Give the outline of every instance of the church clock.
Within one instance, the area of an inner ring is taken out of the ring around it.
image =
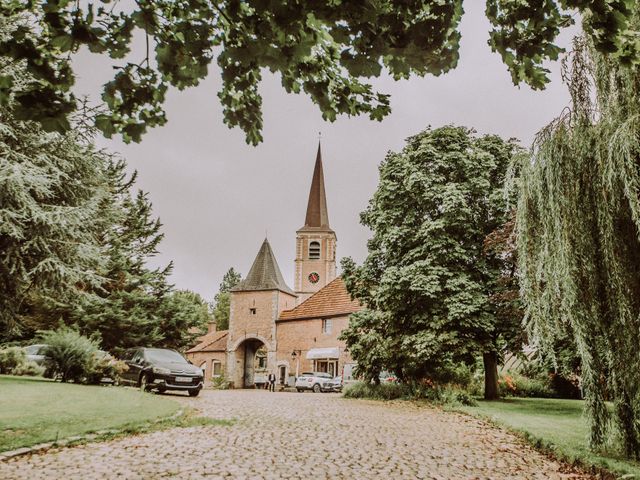
[[[309,281],[313,284],[316,284],[320,279],[320,275],[316,272],[311,272],[308,277]]]

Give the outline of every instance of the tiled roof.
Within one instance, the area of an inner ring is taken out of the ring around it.
[[[193,353],[205,351],[225,351],[226,347],[228,330],[222,330],[220,331],[212,332],[200,337],[201,342],[197,345],[186,352],[188,353]]]
[[[290,294],[295,295],[293,291],[286,285],[268,240],[265,238],[263,243],[246,278],[233,287],[231,291],[277,290],[279,290]]]
[[[280,314],[279,321],[310,318],[322,318],[346,315],[356,312],[361,309],[360,303],[356,300],[352,300],[341,277],[338,277],[299,305],[293,309],[284,311]]]

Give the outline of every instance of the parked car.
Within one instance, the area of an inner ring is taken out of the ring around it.
[[[23,347],[26,354],[26,359],[39,365],[44,365],[46,361],[47,357],[43,354],[44,350],[48,345],[42,344],[36,344]]]
[[[380,383],[397,383],[398,381],[397,377],[392,373],[387,371],[382,371],[379,376]]]
[[[127,351],[123,358],[129,369],[122,374],[120,381],[124,384],[134,385],[145,391],[155,390],[160,393],[167,391],[187,391],[190,396],[194,397],[198,395],[203,386],[203,371],[186,360],[181,354],[174,350],[155,348],[138,348]]]
[[[341,392],[343,388],[343,380],[341,376],[335,376],[329,384],[330,385],[328,389],[326,390],[333,392]]]
[[[322,372],[304,372],[296,379],[295,386],[296,390],[299,392],[306,390],[311,390],[316,393],[327,391],[331,391],[333,378],[330,374]]]

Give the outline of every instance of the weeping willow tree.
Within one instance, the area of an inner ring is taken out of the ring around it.
[[[565,60],[564,76],[572,96],[572,106],[539,134],[534,145],[532,158],[523,168],[517,222],[522,289],[527,311],[528,326],[543,348],[568,330],[575,338],[582,361],[583,386],[590,429],[590,443],[593,448],[601,448],[614,432],[618,432],[627,457],[640,459],[640,73],[637,67],[623,65],[595,51],[587,40],[579,38],[574,41],[573,53]],[[615,407],[610,415],[605,400],[611,400]],[[640,23],[637,12],[634,22],[636,32]]]

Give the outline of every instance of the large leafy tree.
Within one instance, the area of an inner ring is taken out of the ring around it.
[[[214,306],[213,313],[216,323],[217,330],[224,330],[228,329],[230,312],[230,290],[241,281],[241,275],[232,267],[226,272],[220,285],[218,293],[214,296]]]
[[[347,289],[367,307],[353,316],[343,336],[362,373],[375,381],[381,368],[389,368],[406,381],[428,378],[437,379],[461,362],[471,363],[479,355],[483,355],[488,387],[485,392],[489,399],[497,396],[497,365],[499,352],[506,346],[518,346],[521,315],[512,314],[494,299],[504,290],[500,280],[512,270],[511,259],[484,246],[486,237],[504,225],[510,219],[504,188],[508,167],[520,150],[516,143],[493,136],[477,137],[470,129],[449,126],[433,130],[429,129],[408,139],[405,148],[399,153],[390,153],[381,165],[379,186],[360,221],[374,232],[368,244],[369,254],[361,267],[348,259],[342,263]]]
[[[518,212],[518,244],[524,295],[532,332],[545,346],[563,340],[559,336],[569,330],[575,338],[580,355],[583,387],[586,395],[587,418],[591,421],[591,444],[595,447],[601,446],[608,440],[609,411],[604,401],[609,397],[615,403],[614,416],[628,457],[640,458],[640,348],[640,139],[640,71],[600,54],[589,39],[576,39],[573,53],[566,65],[565,73],[573,100],[572,107],[541,132],[534,147],[532,161],[524,164]],[[640,13],[637,9],[630,30],[640,27]]]
[[[214,57],[222,72],[223,87],[218,95],[224,107],[225,123],[242,128],[253,145],[261,140],[261,98],[258,88],[264,68],[280,74],[286,92],[306,92],[318,106],[326,120],[334,120],[338,114],[366,114],[378,120],[390,112],[388,96],[374,91],[365,78],[379,76],[385,67],[395,79],[428,74],[440,75],[457,66],[460,33],[458,29],[463,12],[462,0],[387,0],[375,2],[329,0],[315,1],[161,0],[120,3],[116,0],[103,0],[98,4],[65,0],[33,1],[1,0],[0,13],[14,22],[14,31],[0,40],[0,54],[25,62],[35,80],[15,98],[20,117],[39,120],[46,129],[68,130],[68,115],[76,106],[71,90],[75,78],[71,55],[83,47],[115,60],[116,74],[104,87],[103,98],[109,112],[96,118],[96,126],[108,136],[120,132],[126,141],[138,141],[148,126],[161,125],[167,121],[162,107],[169,84],[181,89],[197,85],[207,74]],[[488,0],[486,12],[493,26],[489,43],[503,58],[515,82],[524,82],[541,89],[548,80],[543,61],[556,58],[562,49],[554,43],[561,29],[573,23],[572,13],[579,12],[597,50],[611,54],[627,64],[639,63],[637,33],[627,21],[637,7],[637,0]],[[142,31],[147,41],[146,58],[122,61],[129,52],[135,28]],[[0,102],[5,102],[13,87],[12,79],[0,73]]]

